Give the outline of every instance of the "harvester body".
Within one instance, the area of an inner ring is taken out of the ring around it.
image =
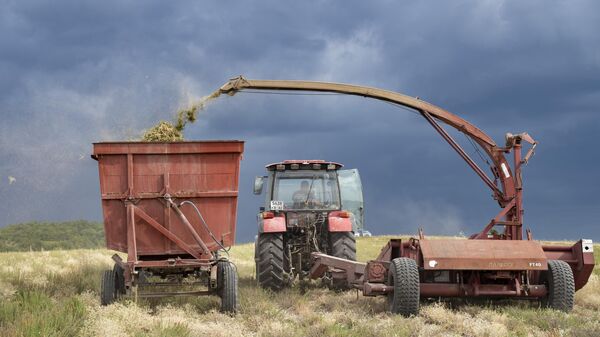
[[[573,245],[547,246],[533,240],[531,232],[523,229],[523,192],[522,169],[532,157],[538,144],[528,133],[506,134],[504,146],[499,146],[488,135],[461,117],[421,99],[377,88],[335,83],[281,80],[252,80],[239,77],[232,79],[220,88],[220,92],[232,95],[245,89],[265,90],[325,92],[361,96],[394,104],[413,110],[426,120],[492,191],[492,196],[501,209],[483,228],[468,239],[446,240],[427,240],[420,229],[418,237],[406,239],[392,239],[382,250],[379,256],[366,264],[318,252],[312,252],[313,261],[309,276],[315,279],[329,274],[334,279],[346,280],[350,285],[362,290],[365,296],[383,295],[387,297],[390,311],[406,315],[418,314],[420,298],[461,297],[525,298],[539,300],[543,306],[565,311],[572,310],[575,292],[586,284],[594,266],[593,245],[592,240],[581,240]],[[487,155],[492,177],[488,176],[440,124],[445,124],[463,134]],[[522,148],[528,144],[530,149],[522,156]]]

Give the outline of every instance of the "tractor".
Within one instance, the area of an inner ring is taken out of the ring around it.
[[[356,261],[356,245],[354,233],[362,229],[364,216],[362,188],[359,173],[356,169],[342,170],[342,164],[320,160],[288,160],[267,165],[268,176],[255,177],[254,194],[261,195],[266,184],[265,203],[257,215],[258,231],[255,247],[256,278],[261,287],[279,291],[289,285],[297,278],[303,280],[309,273],[312,263],[311,253],[322,253],[352,261]],[[335,289],[342,290],[350,286],[346,280],[334,279],[326,274],[322,277],[326,284]]]

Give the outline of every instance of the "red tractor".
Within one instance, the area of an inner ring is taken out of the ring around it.
[[[358,170],[341,170],[342,164],[320,160],[288,160],[281,162],[267,165],[268,175],[255,178],[254,194],[261,194],[266,181],[266,193],[265,204],[258,215],[258,235],[256,241],[255,258],[257,279],[260,286],[274,290],[279,290],[288,285],[297,277],[302,280],[308,275],[312,264],[311,253],[319,252],[352,261],[356,261],[356,249],[354,231],[362,229],[363,217],[363,204],[362,189]],[[334,280],[327,274],[323,277],[333,288],[342,289],[349,287],[346,280]]]

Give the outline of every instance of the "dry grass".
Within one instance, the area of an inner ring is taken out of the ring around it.
[[[151,128],[145,131],[143,135],[143,141],[150,142],[173,142],[180,141],[184,140],[182,130],[177,129],[171,122],[161,121]]]
[[[189,102],[188,106],[179,110],[176,114],[176,121],[173,123],[166,121],[161,121],[154,126],[144,132],[142,139],[143,141],[152,142],[175,142],[184,140],[183,131],[188,123],[193,123],[196,121],[198,112],[205,109],[208,103],[220,96],[220,91],[217,90],[211,94],[194,101]]]
[[[232,248],[232,257],[239,269],[241,305],[240,312],[235,318],[218,312],[219,298],[210,297],[166,299],[158,301],[135,303],[125,300],[107,307],[100,306],[97,292],[101,270],[111,267],[110,250],[83,250],[0,254],[0,336],[243,336],[600,336],[600,276],[597,270],[585,288],[577,293],[575,310],[570,314],[539,309],[521,302],[493,306],[487,305],[464,305],[453,308],[443,303],[424,303],[419,317],[406,318],[386,313],[384,299],[358,296],[354,291],[339,293],[331,292],[312,283],[303,290],[298,287],[278,293],[262,290],[254,285],[253,245],[245,244]],[[366,260],[376,256],[389,237],[359,238],[358,245],[359,259]]]

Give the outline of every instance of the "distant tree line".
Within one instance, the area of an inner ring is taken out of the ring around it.
[[[105,247],[104,231],[102,223],[79,220],[80,221],[60,222],[33,222],[9,225],[0,229],[0,252],[15,251],[71,249],[94,248],[101,248]]]

